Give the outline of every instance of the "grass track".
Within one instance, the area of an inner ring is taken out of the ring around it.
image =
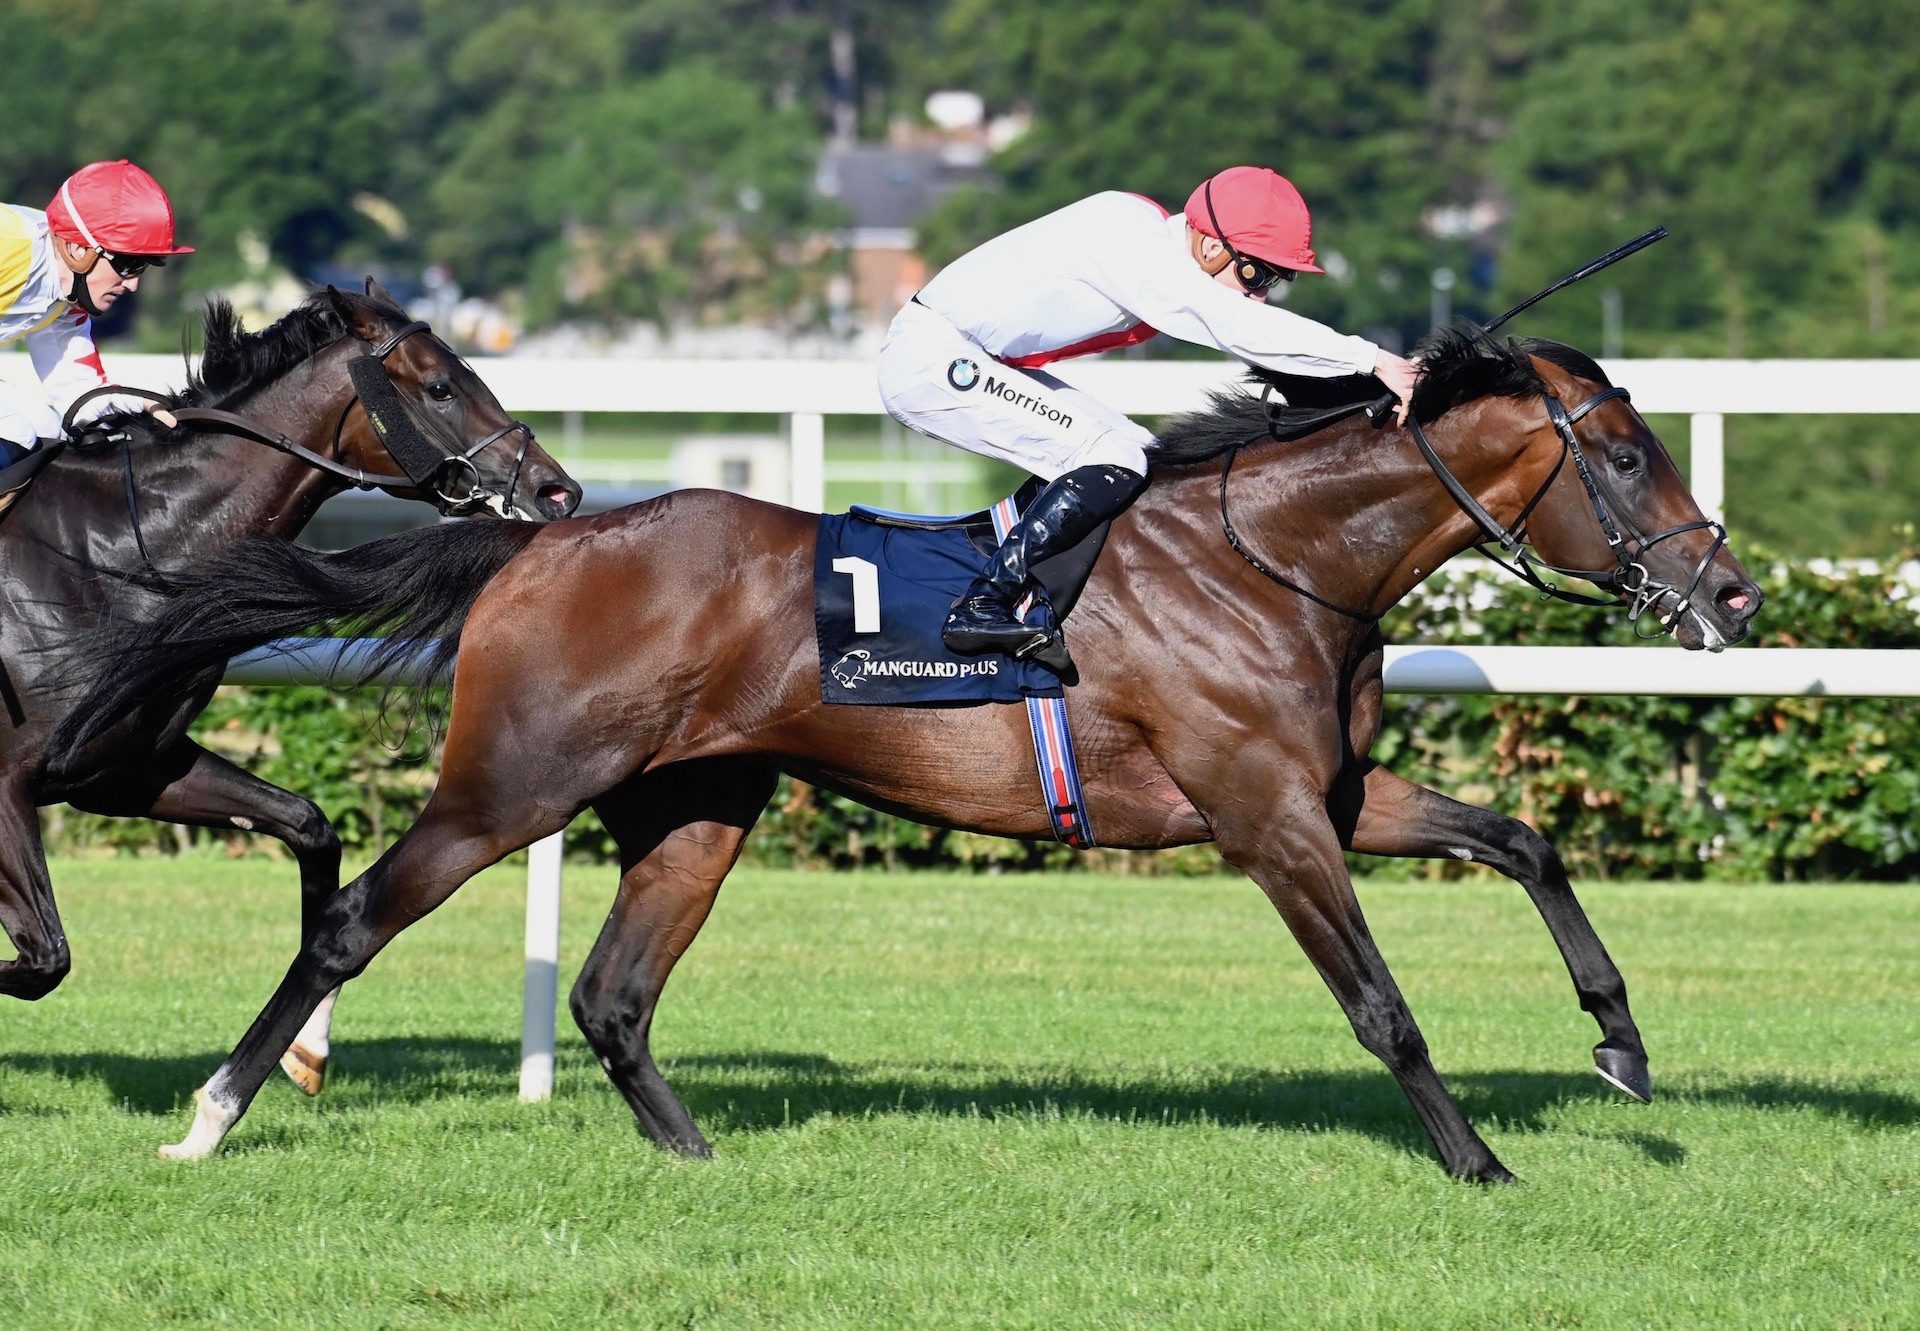
[[[1397,1088],[1365,1053],[1259,894],[1246,883],[739,874],[668,992],[654,1044],[719,1153],[706,1164],[671,1160],[646,1145],[569,1024],[553,1103],[517,1104],[519,880],[496,870],[398,942],[342,1000],[334,1081],[316,1103],[276,1080],[215,1161],[182,1167],[152,1157],[186,1127],[185,1102],[250,1020],[289,958],[296,910],[291,869],[261,861],[57,864],[77,973],[49,1000],[0,1008],[0,1326],[187,1324],[425,1326],[1919,1326],[1920,1296],[1920,892],[1898,888],[1589,888],[1588,909],[1628,977],[1661,1097],[1648,1109],[1615,1100],[1588,1068],[1594,1035],[1525,896],[1507,883],[1362,886],[1371,921],[1451,1086],[1523,1186],[1484,1191],[1445,1179]],[[609,870],[569,872],[568,956],[583,956],[612,892]]]

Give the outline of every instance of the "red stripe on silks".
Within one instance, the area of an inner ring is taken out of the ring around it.
[[[1139,344],[1158,335],[1159,330],[1141,322],[1130,328],[1103,334],[1061,348],[1031,353],[1017,357],[1000,357],[1003,364],[1018,368],[1037,368],[1053,362]]]
[[[1056,361],[1137,345],[1158,335],[1160,331],[1143,323],[1125,329],[1098,335],[1061,348],[1031,353],[1018,357],[1000,357],[1002,363],[1018,368],[1037,368]],[[1129,196],[1143,201],[1156,209],[1163,220],[1171,216],[1170,211],[1150,197],[1129,191]]]
[[[93,350],[85,356],[79,358],[76,363],[93,371],[101,383],[105,384],[109,382],[102,363],[98,349],[96,345]]]

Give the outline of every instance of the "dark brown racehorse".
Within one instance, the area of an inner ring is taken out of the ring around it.
[[[230,308],[217,303],[208,315],[203,360],[189,387],[172,403],[192,428],[164,433],[142,413],[116,418],[51,461],[0,525],[0,689],[8,716],[0,732],[0,920],[18,955],[0,963],[0,995],[37,1000],[68,975],[71,958],[42,851],[35,807],[62,801],[95,813],[264,832],[284,842],[299,861],[306,924],[317,926],[319,903],[338,888],[340,841],[316,804],[251,775],[192,741],[185,733],[218,684],[219,668],[192,672],[153,694],[52,771],[44,761],[47,739],[75,701],[64,682],[85,666],[86,634],[103,619],[154,614],[172,571],[248,537],[296,535],[327,498],[363,481],[455,514],[477,510],[540,521],[571,513],[581,492],[455,353],[370,282],[367,295],[322,291],[261,333],[243,333]],[[372,427],[358,394],[373,374],[411,424],[418,484]]]
[[[1148,491],[1118,521],[1069,625],[1083,680],[1070,694],[1093,824],[1107,845],[1149,849],[1211,840],[1266,892],[1370,1049],[1397,1077],[1452,1175],[1483,1181],[1510,1178],[1446,1090],[1359,910],[1342,851],[1412,856],[1467,855],[1520,880],[1538,906],[1603,1037],[1595,1058],[1607,1080],[1642,1100],[1652,1092],[1622,979],[1583,914],[1555,851],[1524,825],[1405,782],[1367,760],[1382,711],[1382,639],[1374,620],[1449,557],[1521,520],[1542,557],[1594,575],[1667,621],[1686,647],[1715,647],[1744,638],[1761,596],[1694,504],[1660,441],[1590,359],[1566,347],[1447,333],[1428,346],[1414,429],[1377,433],[1357,418],[1291,444],[1271,441],[1263,404],[1240,394],[1164,435]],[[151,628],[126,633],[87,706],[96,727],[151,690],[270,636],[340,614],[384,617],[392,635],[444,633],[464,620],[441,780],[422,816],[373,867],[328,901],[271,1002],[200,1094],[192,1132],[167,1155],[208,1154],[239,1118],[314,1004],[480,870],[594,807],[619,843],[623,870],[616,904],[571,996],[575,1018],[649,1137],[680,1152],[706,1154],[707,1143],[654,1064],[647,1035],[657,1001],[783,770],[911,819],[994,834],[1045,839],[1024,711],[823,706],[811,611],[816,516],[716,492],[686,491],[603,516],[544,527],[462,523],[322,557],[256,542],[203,570]],[[461,589],[426,598],[407,584],[458,563]]]

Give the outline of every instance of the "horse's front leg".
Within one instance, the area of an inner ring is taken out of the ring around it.
[[[294,855],[300,872],[303,937],[312,933],[328,898],[338,889],[341,854],[339,838],[320,808],[312,801],[267,782],[184,737],[138,768],[117,771],[72,797],[74,807],[111,816],[143,817],[186,825],[260,832],[282,841]],[[325,996],[281,1058],[281,1067],[304,1093],[315,1096],[322,1089],[330,1047],[330,1019],[338,994],[337,989]]]
[[[38,813],[22,780],[12,779],[0,786],[0,924],[18,954],[13,960],[0,961],[0,994],[33,1001],[51,993],[69,973],[72,957],[52,892],[40,836]]]
[[[1629,1009],[1624,981],[1575,896],[1561,859],[1545,838],[1519,821],[1485,809],[1463,804],[1371,764],[1364,777],[1363,801],[1348,844],[1353,851],[1384,856],[1465,859],[1487,865],[1523,885],[1558,945],[1583,1008],[1594,1016],[1604,1037],[1593,1052],[1600,1077],[1636,1100],[1650,1102],[1652,1091],[1646,1053]]]
[[[1361,1044],[1385,1063],[1407,1095],[1450,1175],[1471,1181],[1508,1182],[1513,1178],[1470,1124],[1432,1065],[1426,1043],[1370,934],[1345,865],[1341,839],[1328,815],[1324,794],[1303,780],[1291,785],[1285,773],[1299,768],[1298,760],[1275,754],[1269,763],[1249,763],[1245,752],[1221,767],[1213,790],[1197,792],[1183,781],[1210,822],[1223,855],[1261,886],[1340,1004]]]

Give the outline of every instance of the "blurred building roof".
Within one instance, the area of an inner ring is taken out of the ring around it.
[[[963,185],[988,180],[984,149],[972,144],[907,145],[859,143],[848,145],[830,145],[823,151],[815,178],[819,194],[840,204],[850,216],[854,233],[910,233],[915,222],[943,198]]]

